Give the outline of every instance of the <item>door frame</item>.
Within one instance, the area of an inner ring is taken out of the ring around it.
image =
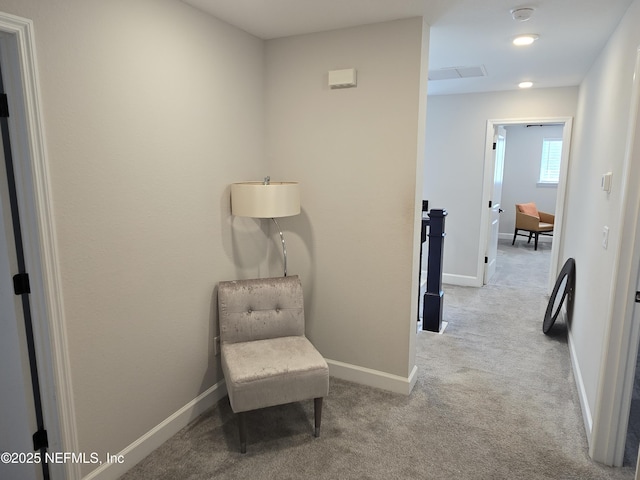
[[[551,253],[551,261],[547,291],[551,293],[560,266],[559,254],[562,243],[562,235],[564,228],[564,214],[566,198],[566,188],[570,155],[573,117],[533,117],[529,118],[488,119],[486,129],[483,186],[480,237],[476,277],[479,279],[481,287],[484,276],[484,258],[489,238],[488,228],[490,211],[488,204],[491,194],[492,170],[493,140],[495,127],[528,124],[544,125],[549,124],[563,124],[563,145],[561,163],[560,176],[557,189],[555,219],[554,234]]]
[[[608,318],[599,378],[589,453],[594,460],[610,465],[621,466],[623,460],[640,336],[640,311],[634,301],[640,275],[640,222],[638,218],[640,211],[640,45],[636,52],[636,60],[625,152],[621,175],[621,206],[618,219],[620,227],[610,293],[612,299],[609,305]]]
[[[30,296],[37,363],[40,379],[43,410],[51,452],[79,452],[78,445],[63,306],[50,188],[43,116],[41,104],[33,21],[0,11],[0,54],[3,60],[6,92],[9,100],[11,140],[13,154],[17,195],[20,206],[20,222],[22,229],[25,261],[30,278],[31,292]],[[80,464],[71,462],[49,465],[51,478],[67,478],[73,480],[81,478]]]

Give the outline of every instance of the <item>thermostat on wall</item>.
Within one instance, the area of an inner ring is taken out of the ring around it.
[[[340,88],[346,88],[353,87],[357,86],[357,78],[356,71],[353,67],[349,69],[335,70],[328,72],[328,81],[329,87],[333,89]]]

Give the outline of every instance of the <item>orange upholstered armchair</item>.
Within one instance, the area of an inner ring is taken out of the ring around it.
[[[534,250],[537,250],[539,235],[553,235],[555,215],[539,211],[534,202],[523,204],[516,204],[516,213],[515,230],[512,245],[515,245],[516,235],[528,236],[528,243],[530,243],[532,237],[534,237]],[[519,233],[520,229],[527,233]]]

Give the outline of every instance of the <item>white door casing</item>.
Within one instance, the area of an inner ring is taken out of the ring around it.
[[[480,222],[480,241],[478,247],[477,272],[476,277],[477,282],[475,286],[482,286],[484,277],[484,258],[487,251],[487,245],[489,237],[488,228],[490,224],[489,217],[490,212],[487,206],[492,194],[491,191],[494,180],[493,169],[493,146],[495,127],[499,125],[503,126],[529,124],[563,124],[563,142],[559,181],[557,189],[554,233],[551,252],[551,260],[548,287],[548,292],[551,293],[558,273],[561,266],[559,257],[560,247],[562,243],[562,232],[564,225],[564,212],[572,130],[572,117],[533,117],[529,118],[495,119],[487,120],[487,125],[485,145],[483,188],[481,216]]]
[[[18,200],[22,230],[25,262],[31,285],[30,301],[36,354],[42,397],[43,414],[45,419],[50,452],[79,452],[78,446],[66,335],[55,238],[43,120],[41,106],[33,24],[31,20],[0,12],[0,53],[4,69],[3,74],[9,105],[9,120]],[[49,464],[51,479],[81,479],[79,463],[68,462]]]

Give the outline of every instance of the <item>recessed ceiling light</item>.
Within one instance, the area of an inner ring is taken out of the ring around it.
[[[536,41],[539,37],[539,35],[535,34],[527,34],[523,35],[519,35],[513,39],[513,44],[517,46],[525,46],[530,45]]]
[[[524,89],[530,88],[533,86],[533,82],[529,81],[525,81],[518,84],[519,88]]]

